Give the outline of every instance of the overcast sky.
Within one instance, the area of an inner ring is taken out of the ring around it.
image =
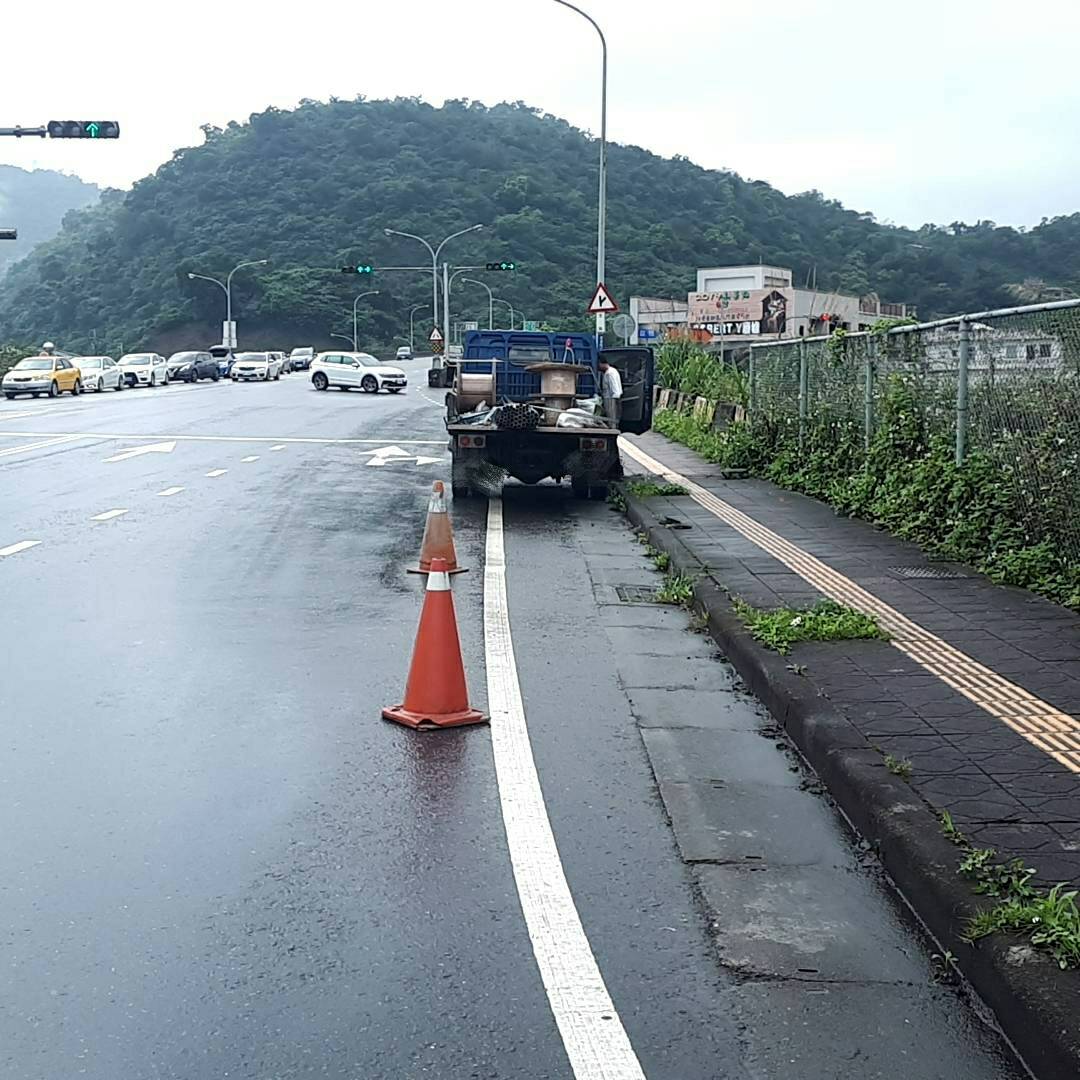
[[[1080,78],[1080,2],[1045,0],[1037,5],[995,0],[814,0],[733,3],[723,0],[579,0],[605,29],[610,47],[609,130],[610,138],[768,181],[788,193],[814,188],[885,221],[913,225],[985,218],[1017,225],[1080,209]],[[307,0],[303,4],[207,0],[150,8],[141,0],[7,0],[4,6],[4,55],[0,71],[0,126],[33,125],[52,119],[118,119],[123,134],[117,143],[0,139],[0,162],[60,169],[99,183],[125,187],[157,167],[177,147],[201,143],[200,124],[242,120],[271,104],[288,108],[301,98],[418,96],[437,104],[448,98],[525,101],[592,131],[599,130],[599,42],[581,17],[549,0]]]

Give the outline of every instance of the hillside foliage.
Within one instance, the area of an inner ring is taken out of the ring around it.
[[[351,302],[359,290],[380,289],[360,305],[364,343],[387,343],[408,333],[408,308],[430,299],[430,276],[420,272],[379,273],[357,281],[336,268],[358,262],[422,267],[431,258],[418,243],[383,235],[387,226],[437,240],[475,222],[486,228],[447,247],[446,255],[458,265],[513,258],[516,273],[476,273],[527,316],[568,327],[587,325],[582,310],[595,282],[596,141],[562,120],[522,105],[452,101],[439,108],[414,99],[359,101],[304,102],[293,111],[270,109],[223,129],[204,127],[205,144],[183,150],[129,192],[107,191],[98,205],[67,214],[62,231],[9,271],[0,293],[0,339],[39,340],[48,336],[69,349],[88,349],[92,339],[149,348],[168,335],[217,340],[224,307],[222,290],[187,277],[188,271],[222,277],[241,259],[269,259],[269,266],[236,274],[233,305],[247,344],[272,327],[278,343],[330,344],[328,331],[351,331]],[[766,183],[699,167],[685,158],[664,159],[634,146],[612,146],[609,159],[608,286],[624,302],[631,293],[679,297],[692,288],[694,267],[760,260],[792,268],[799,284],[815,273],[818,287],[917,304],[922,317],[1000,306],[1080,286],[1080,214],[1057,218],[1025,232],[987,222],[905,229],[885,225],[814,192],[787,197]],[[453,314],[486,322],[488,297],[481,288],[457,281],[453,290]],[[416,332],[428,330],[427,313],[419,312]]]

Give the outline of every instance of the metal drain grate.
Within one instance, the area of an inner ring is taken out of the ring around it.
[[[902,578],[915,579],[933,579],[946,580],[971,578],[970,574],[961,569],[954,569],[946,566],[932,565],[921,565],[917,566],[902,566],[890,567],[890,572]]]
[[[636,585],[617,585],[614,586],[620,601],[624,603],[636,603],[649,604],[656,603],[658,589],[652,586]]]

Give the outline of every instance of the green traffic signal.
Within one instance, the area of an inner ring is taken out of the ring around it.
[[[341,272],[349,274],[372,274],[376,268],[372,265],[368,264],[362,265],[353,265],[341,267]]]
[[[356,274],[369,274],[373,273],[374,267],[371,265],[358,265],[356,268]]]
[[[111,139],[119,137],[119,123],[112,121],[50,121],[45,128],[49,138],[74,138]]]
[[[490,262],[486,264],[486,269],[489,271],[512,271],[516,269],[516,265],[514,262],[504,261],[502,262]]]

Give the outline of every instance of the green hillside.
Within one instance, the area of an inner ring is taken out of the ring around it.
[[[97,187],[72,176],[49,170],[28,171],[11,165],[0,165],[0,226],[17,227],[19,235],[17,241],[4,241],[0,246],[0,271],[27,254],[38,244],[53,237],[59,230],[65,214],[71,210],[84,207],[96,201],[100,193]]]
[[[348,329],[352,298],[361,287],[382,291],[363,305],[365,343],[387,343],[407,330],[407,308],[430,297],[430,278],[418,273],[379,274],[360,282],[336,272],[339,265],[358,262],[422,265],[428,256],[417,243],[383,236],[385,226],[436,238],[479,221],[486,230],[446,249],[457,264],[512,258],[520,268],[513,274],[486,275],[498,293],[532,317],[565,323],[579,317],[594,280],[596,143],[564,121],[523,106],[450,102],[440,109],[410,98],[390,101],[305,102],[294,111],[269,110],[224,130],[205,128],[205,145],[184,150],[127,193],[107,191],[98,205],[68,215],[61,233],[11,269],[0,291],[0,338],[36,340],[48,335],[70,348],[88,348],[92,329],[100,339],[150,347],[160,340],[210,341],[219,335],[224,297],[215,286],[187,279],[188,270],[220,277],[241,259],[268,258],[268,268],[237,275],[233,298],[246,344],[270,334],[279,342],[328,342],[327,331]],[[608,284],[616,294],[685,295],[697,265],[765,261],[793,267],[798,282],[816,269],[817,285],[917,304],[924,317],[1001,305],[1080,284],[1080,215],[1054,219],[1026,232],[983,223],[911,230],[883,226],[814,192],[788,197],[767,185],[625,145],[610,151]],[[482,288],[456,284],[454,314],[479,317],[488,306]]]

